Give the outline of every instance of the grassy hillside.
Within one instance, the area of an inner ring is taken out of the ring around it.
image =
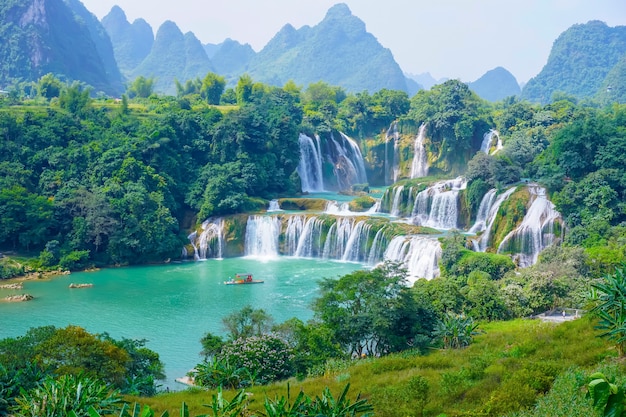
[[[289,381],[292,400],[300,389],[313,398],[328,385],[334,395],[338,395],[346,384],[350,384],[349,398],[354,399],[359,392],[374,406],[375,415],[381,417],[400,417],[419,414],[423,397],[417,392],[411,392],[409,381],[423,380],[427,382],[428,392],[424,406],[424,416],[499,416],[518,411],[522,415],[547,415],[541,411],[549,407],[551,415],[572,415],[559,413],[559,406],[566,410],[574,404],[580,415],[594,416],[593,411],[584,397],[584,376],[596,369],[601,369],[610,374],[623,374],[626,367],[615,359],[615,351],[605,340],[598,338],[591,319],[584,318],[561,324],[542,323],[536,320],[521,320],[483,324],[481,333],[470,347],[462,350],[434,350],[424,355],[414,352],[334,364],[327,367],[323,375],[299,381],[293,379]],[[191,389],[186,391],[163,394],[153,398],[128,398],[148,405],[158,413],[167,410],[173,415],[178,412],[183,401],[188,404],[191,416],[209,411],[202,405],[210,403],[213,392]],[[263,410],[264,397],[272,399],[287,395],[287,382],[279,384],[250,388],[250,410],[256,415]],[[225,396],[230,399],[235,392],[228,392]],[[562,395],[570,396],[564,402]]]

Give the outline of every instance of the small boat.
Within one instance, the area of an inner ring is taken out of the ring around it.
[[[248,273],[240,273],[235,275],[235,277],[227,281],[224,281],[224,284],[228,285],[249,284],[257,284],[265,282],[262,280],[254,280],[252,274]]]

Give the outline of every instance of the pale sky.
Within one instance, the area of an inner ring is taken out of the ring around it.
[[[547,61],[552,44],[561,33],[574,24],[600,19],[612,27],[626,25],[626,0],[344,0],[354,15],[365,22],[367,31],[374,35],[383,46],[389,49],[404,72],[416,74],[430,72],[435,79],[448,78],[459,79],[465,82],[474,81],[491,69],[501,66],[510,71],[522,84],[539,73]],[[220,43],[227,38],[250,44],[257,53],[285,24],[290,23],[297,29],[305,25],[314,26],[323,19],[328,9],[341,1],[335,0],[82,0],[86,7],[100,19],[116,4],[124,10],[130,22],[142,17],[152,26],[155,33],[165,20],[173,20],[183,32],[191,31],[204,43]]]

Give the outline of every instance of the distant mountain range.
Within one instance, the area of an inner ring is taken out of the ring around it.
[[[292,25],[285,25],[263,49],[250,61],[247,70],[253,79],[272,84],[281,85],[291,79],[300,85],[306,85],[322,80],[332,85],[338,85],[350,92],[359,92],[365,90],[374,92],[383,88],[407,91],[406,79],[400,67],[394,59],[390,50],[383,47],[374,36],[366,31],[365,23],[353,15],[346,4],[337,4],[329,9],[325,17],[318,25],[311,27],[305,26],[297,30]]]
[[[122,9],[115,5],[101,23],[79,0],[5,0],[0,7],[0,89],[21,81],[36,81],[45,73],[53,73],[63,80],[79,80],[109,95],[120,95],[125,89],[124,84],[138,76],[154,77],[156,92],[175,94],[175,79],[183,83],[189,79],[202,78],[210,71],[226,77],[229,86],[234,86],[241,75],[248,74],[255,81],[281,86],[290,80],[304,87],[321,80],[329,84],[343,87],[347,92],[377,91],[383,88],[406,91],[411,95],[423,88],[427,89],[447,79],[436,80],[428,73],[416,75],[404,74],[389,49],[384,48],[345,4],[338,4],[330,8],[320,24],[297,29],[287,23],[258,54],[248,45],[228,38],[221,44],[202,44],[191,31],[184,35],[174,22],[167,21],[154,33],[152,27],[142,18],[130,23]],[[626,26],[611,27],[601,22],[593,21],[572,26],[555,41],[546,67],[521,89],[514,76],[501,66],[491,70],[467,86],[485,100],[497,101],[509,96],[520,96],[531,101],[548,103],[556,92],[579,98],[596,98],[626,102]]]

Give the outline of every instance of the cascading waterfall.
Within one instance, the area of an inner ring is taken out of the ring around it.
[[[443,230],[447,230],[457,228],[458,222],[458,197],[459,191],[466,188],[467,182],[464,178],[459,177],[453,180],[439,182],[418,193],[412,214],[412,220],[414,224]]]
[[[349,203],[342,203],[340,204],[336,201],[328,201],[325,208],[324,213],[328,214],[337,215],[355,215],[360,213],[355,213],[350,211],[349,207]]]
[[[418,178],[427,176],[429,167],[427,159],[427,155],[424,143],[425,137],[426,125],[422,124],[419,129],[419,131],[415,141],[414,148],[414,155],[412,163],[410,178]]]
[[[245,236],[245,255],[263,259],[270,259],[279,256],[279,238],[281,227],[281,222],[279,217],[275,216],[261,216],[257,215],[248,217]]]
[[[271,200],[268,207],[267,211],[270,212],[282,211],[280,207],[279,202],[278,200]]]
[[[300,154],[300,161],[297,169],[301,180],[302,192],[321,192],[337,188],[341,190],[350,189],[353,184],[364,184],[368,182],[363,157],[358,145],[353,139],[340,132],[340,137],[336,138],[333,132],[325,139],[321,139],[317,134],[314,139],[304,134],[299,134]],[[324,163],[333,168],[333,177],[324,178]]]
[[[300,239],[303,233],[305,227],[306,217],[298,215],[294,215],[287,218],[287,226],[285,232],[285,244],[284,246],[286,255],[291,255],[295,254],[298,248]]]
[[[297,257],[305,257],[309,258],[316,257],[321,257],[322,253],[321,249],[322,245],[323,227],[323,221],[316,217],[309,217],[306,221],[299,236],[296,250],[287,254]]]
[[[202,260],[210,258],[222,258],[224,242],[223,241],[223,234],[224,222],[221,218],[214,220],[206,220],[201,226],[202,231],[200,233],[194,232],[187,237],[194,249],[194,258],[197,260]]]
[[[322,166],[322,155],[319,136],[315,136],[315,140],[304,134],[299,134],[300,154],[300,160],[297,169],[301,182],[302,191],[307,192],[319,192],[324,191],[324,186]]]
[[[421,236],[398,236],[393,238],[384,254],[384,259],[403,263],[403,265],[408,269],[409,281],[411,285],[419,278],[424,278],[429,280],[439,275],[438,262],[441,256],[441,246],[438,240]]]
[[[498,130],[493,129],[488,132],[484,134],[483,138],[483,142],[482,142],[480,151],[484,153],[489,155],[492,146],[493,138],[495,137],[497,138],[496,147],[491,154],[492,155],[496,153],[503,148],[502,142]]]
[[[398,124],[395,120],[386,132],[385,143],[385,159],[384,163],[385,185],[389,185],[397,182],[399,174],[399,137]],[[389,164],[389,151],[388,147],[390,142],[393,142],[393,160]]]
[[[477,213],[475,222],[473,226],[469,229],[468,233],[477,233],[481,232],[485,230],[487,226],[487,222],[490,210],[495,200],[496,193],[497,189],[491,189],[484,195],[482,199]]]
[[[363,155],[359,146],[355,141],[355,140],[343,133],[339,132],[344,141],[348,143],[349,150],[344,150],[344,153],[352,163],[355,167],[356,173],[357,184],[363,184],[367,183],[367,175],[365,172],[365,162],[363,159]]]
[[[397,186],[399,187],[394,187],[392,191],[393,194],[392,199],[392,205],[390,214],[396,217],[400,215],[400,206],[402,194],[403,189],[404,191],[404,186]]]
[[[344,261],[352,261],[356,262],[360,261],[362,257],[361,254],[364,253],[363,246],[364,243],[363,238],[365,238],[365,244],[371,229],[371,225],[367,224],[363,221],[359,221],[354,226],[347,241],[345,250],[341,258]]]
[[[501,204],[508,199],[511,194],[516,190],[516,187],[512,187],[497,197],[489,209],[485,223],[485,227],[483,232],[478,240],[472,240],[473,249],[478,252],[485,252],[491,236],[491,231],[498,213]],[[476,234],[479,231],[475,231]]]
[[[384,228],[379,229],[374,238],[371,245],[367,260],[367,263],[371,265],[376,264],[379,260],[384,258],[384,254],[387,240],[384,234]]]
[[[555,223],[560,219],[560,215],[555,209],[554,204],[547,199],[545,188],[535,185],[530,185],[528,189],[531,195],[532,203],[520,225],[506,236],[498,247],[498,253],[508,252],[513,253],[519,267],[524,267],[532,265],[536,263],[539,253],[545,248],[555,241]]]

